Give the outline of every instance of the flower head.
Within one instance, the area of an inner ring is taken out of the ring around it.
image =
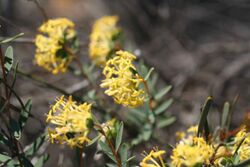
[[[110,120],[109,120],[101,125],[103,130],[107,137],[111,139],[115,136],[116,136],[118,129],[117,130],[118,121],[114,118]],[[101,138],[102,141],[105,141],[106,139],[103,135]]]
[[[118,44],[119,43],[117,39],[119,35],[121,32],[119,28],[117,26],[118,17],[116,16],[106,16],[99,19],[94,23],[90,37],[89,52],[89,54],[94,63],[100,66],[104,66],[108,57],[115,51],[115,48]]]
[[[115,57],[107,61],[105,68],[103,70],[103,74],[104,74],[106,78],[102,82],[101,87],[105,88],[109,88],[104,92],[108,95],[113,97],[116,103],[124,105],[132,108],[137,107],[143,104],[146,97],[146,92],[138,86],[144,82],[144,78],[140,77],[136,70],[135,66],[131,63],[137,58],[134,55],[128,52],[124,51],[117,51]]]
[[[247,131],[245,126],[244,125],[241,129],[236,135],[234,139],[235,145],[234,143],[234,147],[235,151],[238,147],[238,152],[237,152],[239,155],[240,161],[242,161],[247,160],[250,156],[250,135]],[[239,146],[240,144],[240,148]]]
[[[208,145],[204,139],[199,137],[194,137],[184,140],[180,141],[174,149],[171,157],[172,161],[172,165],[177,167],[186,166],[194,166],[198,164],[209,164],[209,160],[213,154],[214,152],[214,150],[212,146]]]
[[[84,104],[77,105],[75,101],[73,101],[71,96],[67,99],[65,99],[63,95],[62,97],[58,99],[56,103],[52,106],[47,116],[47,120],[46,121],[51,124],[52,128],[48,128],[48,134],[49,138],[52,143],[57,142],[61,144],[65,143],[70,146],[73,147],[82,147],[82,146],[85,142],[89,142],[90,140],[87,136],[89,132],[89,126],[92,121],[91,110],[91,104],[84,103]]]
[[[75,53],[77,49],[76,42],[76,32],[74,29],[74,23],[67,19],[63,18],[61,18],[57,19],[49,20],[42,25],[39,29],[40,34],[37,35],[35,41],[36,49],[35,62],[40,66],[53,73],[54,74],[56,74],[60,72],[65,72],[70,62],[72,61],[73,57],[73,53]]]
[[[146,157],[140,162],[140,166],[143,167],[165,167],[165,164],[162,157],[166,152],[163,150],[158,150],[157,148],[153,148],[155,149],[151,150],[149,154],[146,153],[146,151],[143,155]]]

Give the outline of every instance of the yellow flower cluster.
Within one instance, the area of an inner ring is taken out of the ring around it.
[[[54,74],[56,74],[60,72],[65,72],[70,62],[72,61],[74,52],[73,45],[75,45],[76,37],[76,32],[74,29],[74,23],[69,20],[65,18],[60,18],[58,19],[48,20],[47,22],[42,25],[39,29],[40,34],[37,35],[35,41],[36,48],[35,61],[38,65],[53,73]]]
[[[176,132],[176,136],[178,141],[183,139],[186,138],[192,138],[197,135],[198,130],[198,126],[196,125],[197,126],[192,126],[186,131],[188,132],[184,132],[182,131]]]
[[[194,166],[198,164],[209,164],[209,160],[214,153],[214,148],[213,150],[212,146],[208,145],[204,139],[199,137],[194,137],[192,138],[180,141],[178,145],[173,150],[172,157],[171,155],[172,162],[171,162],[173,166],[179,167],[184,166],[190,167]]]
[[[234,149],[235,151],[238,147],[241,142],[241,144],[239,148],[237,153],[239,154],[240,161],[243,161],[249,159],[250,155],[250,133],[247,133],[246,131],[246,127],[242,127],[241,129],[236,135],[234,139],[235,143],[234,145]],[[243,143],[242,141],[243,139]]]
[[[107,61],[105,68],[103,70],[103,74],[104,74],[106,78],[102,82],[101,87],[105,88],[109,88],[104,92],[108,95],[113,97],[116,103],[133,108],[141,105],[145,102],[146,95],[145,91],[139,87],[142,82],[143,84],[144,80],[144,79],[137,74],[139,73],[136,73],[136,69],[134,65],[131,62],[137,58],[132,54],[128,52],[124,51],[117,51],[115,57]]]
[[[106,16],[99,19],[94,23],[90,37],[89,52],[89,54],[94,63],[100,66],[104,66],[106,62],[108,56],[114,52],[116,45],[116,40],[115,38],[120,34],[120,30],[116,25],[118,20],[118,16]]]
[[[85,142],[89,142],[90,141],[88,137],[87,136],[89,132],[89,127],[88,127],[92,120],[91,109],[91,104],[84,103],[84,104],[77,105],[75,101],[73,101],[71,96],[67,99],[65,99],[63,95],[61,98],[57,100],[56,104],[53,105],[47,116],[47,120],[46,121],[51,124],[52,128],[48,128],[48,134],[49,138],[52,143],[56,142],[62,144],[66,143],[68,145],[72,147],[82,147]]]
[[[145,158],[140,162],[140,166],[143,167],[164,167],[166,166],[164,162],[162,157],[165,153],[165,151],[163,150],[153,149],[155,150],[151,150],[151,152],[149,154],[145,153]]]

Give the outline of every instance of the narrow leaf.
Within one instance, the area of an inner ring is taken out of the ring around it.
[[[166,118],[162,120],[157,121],[157,128],[162,128],[170,125],[176,121],[176,118],[174,117],[169,117],[171,118]]]
[[[3,144],[4,144],[10,147],[11,143],[7,136],[6,136],[2,133],[0,133],[0,143]]]
[[[21,138],[21,130],[19,125],[18,122],[13,119],[10,119],[10,128],[15,138],[18,140]]]
[[[154,112],[157,116],[158,115],[165,111],[170,107],[173,102],[173,99],[170,99],[168,100],[162,104],[158,107],[156,109]]]
[[[116,162],[114,155],[113,155],[111,150],[107,144],[99,140],[99,144],[102,149],[103,152],[111,159],[115,162]]]
[[[111,163],[107,163],[106,166],[109,167],[117,167],[117,165],[112,163],[111,165]]]
[[[230,115],[231,117],[230,112],[230,106],[229,102],[225,102],[223,109],[222,120],[222,126],[221,124],[222,128],[226,128],[227,130],[228,126],[227,128],[228,122],[229,120],[230,122]]]
[[[147,81],[151,74],[154,70],[153,66],[152,69],[151,67],[144,79],[145,80]]]
[[[250,165],[250,159],[248,159],[236,165],[229,166],[232,167],[248,167],[246,166]]]
[[[119,148],[122,141],[123,130],[124,126],[123,122],[121,122],[119,126],[118,131],[116,138],[116,142],[115,147],[116,147],[116,151],[118,151]]]
[[[10,42],[16,39],[17,38],[18,38],[24,35],[24,33],[20,33],[10,38],[5,39],[0,41],[0,44],[2,44]]]
[[[40,158],[39,158],[35,164],[35,167],[43,167],[46,162],[49,158],[49,155],[47,154],[42,155]]]
[[[21,111],[19,121],[20,127],[22,130],[25,125],[29,116],[29,114],[31,110],[32,105],[32,101],[29,99],[24,106],[25,108],[24,107]]]
[[[156,94],[154,98],[155,100],[159,100],[160,99],[172,89],[172,86],[170,85],[166,87],[161,90]]]
[[[100,139],[101,135],[99,135],[97,136],[89,142],[88,142],[86,146],[90,146]]]
[[[210,108],[212,104],[212,97],[208,97],[206,100],[206,101],[201,110],[201,115],[198,127],[198,131],[197,136],[201,137],[199,136],[201,136],[203,131],[205,128],[207,121],[207,116],[209,112]]]
[[[11,157],[7,155],[7,152],[6,154],[0,153],[0,163],[3,163],[10,160],[11,159],[13,159]]]
[[[4,66],[6,73],[6,74],[10,71],[13,64],[13,49],[10,45],[6,50],[4,60]]]
[[[122,165],[122,167],[126,167],[127,166],[126,163],[127,165],[128,154],[128,150],[129,148],[127,144],[125,143],[123,143],[120,148],[119,150],[119,154],[121,159]]]
[[[35,167],[33,165],[28,158],[24,157],[26,156],[22,154],[21,156],[21,160],[24,167]]]
[[[26,156],[31,156],[35,154],[42,145],[44,143],[45,139],[45,134],[40,135],[32,144],[31,144],[26,147],[25,147],[24,151]]]

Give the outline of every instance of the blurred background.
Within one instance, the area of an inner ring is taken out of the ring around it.
[[[219,121],[219,114],[225,101],[232,101],[235,97],[239,96],[233,115],[233,126],[238,126],[243,120],[250,107],[250,0],[211,0],[207,1],[195,0],[119,0],[40,0],[40,3],[50,18],[66,17],[74,21],[80,38],[87,46],[92,25],[96,18],[106,15],[118,15],[120,19],[119,25],[124,31],[128,45],[137,53],[151,66],[155,67],[164,83],[174,85],[171,95],[175,100],[169,111],[178,118],[171,128],[165,128],[162,138],[169,143],[174,141],[173,131],[182,130],[191,125],[197,124],[199,118],[200,108],[207,96],[212,95],[215,100],[215,112],[211,116],[215,123]],[[43,17],[33,0],[0,0],[0,37],[12,36],[20,32],[25,32],[24,39],[34,39],[37,29],[43,21]],[[41,122],[30,120],[25,131],[26,136],[22,139],[25,144],[34,138],[45,128],[44,116],[57,93],[49,90],[38,87],[25,78],[19,76],[15,89],[25,100],[29,98],[33,99],[33,114],[41,118]],[[33,60],[35,47],[28,41],[13,43],[15,60],[20,62],[20,68],[30,73],[38,75],[66,90],[70,90],[72,84],[78,84],[82,81],[67,74],[54,76],[33,64]],[[72,156],[71,151],[61,146],[49,146],[48,151],[53,153],[46,166],[53,166],[62,158],[58,152],[62,149],[68,157]],[[67,160],[60,162],[62,166],[74,166],[74,159],[66,158]],[[86,50],[81,50],[83,61],[88,55],[88,50],[86,46]],[[91,158],[93,155],[85,154]]]

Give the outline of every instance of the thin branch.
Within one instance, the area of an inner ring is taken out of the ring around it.
[[[28,44],[34,45],[35,43],[35,37],[20,37],[11,41],[13,43]],[[82,47],[87,45],[87,43],[82,43],[84,42],[79,41],[79,46]],[[6,39],[11,37],[6,37],[0,36],[0,41]]]
[[[65,91],[62,89],[53,85],[54,84],[51,84],[40,78],[36,76],[25,72],[21,70],[17,70],[17,74],[18,73],[27,78],[31,79],[36,82],[41,84],[48,88],[52,89],[65,95],[69,96],[70,94]]]
[[[14,28],[21,32],[22,32],[21,28],[8,19],[2,16],[0,16],[0,21],[1,19],[4,23],[5,22]]]
[[[64,90],[50,83],[49,83],[42,79],[31,74],[24,72],[20,70],[17,70],[17,73],[21,74],[21,75],[38,83],[41,84],[47,88],[52,89],[50,90],[54,90],[67,96],[68,96],[72,95],[70,94]],[[98,106],[94,106],[93,104],[92,108],[97,110],[103,113],[106,112],[106,111]],[[71,96],[77,101],[83,102],[81,97],[74,95]]]
[[[117,165],[118,167],[122,167],[121,159],[120,158],[116,151],[114,146],[112,142],[108,137],[103,129],[101,125],[95,124],[95,126],[99,129],[101,134],[104,136],[107,141],[110,148],[116,160]]]
[[[46,12],[45,13],[45,9],[43,8],[38,0],[27,0],[29,1],[33,1],[34,2],[41,13],[44,19],[44,21],[47,21],[49,18]]]

